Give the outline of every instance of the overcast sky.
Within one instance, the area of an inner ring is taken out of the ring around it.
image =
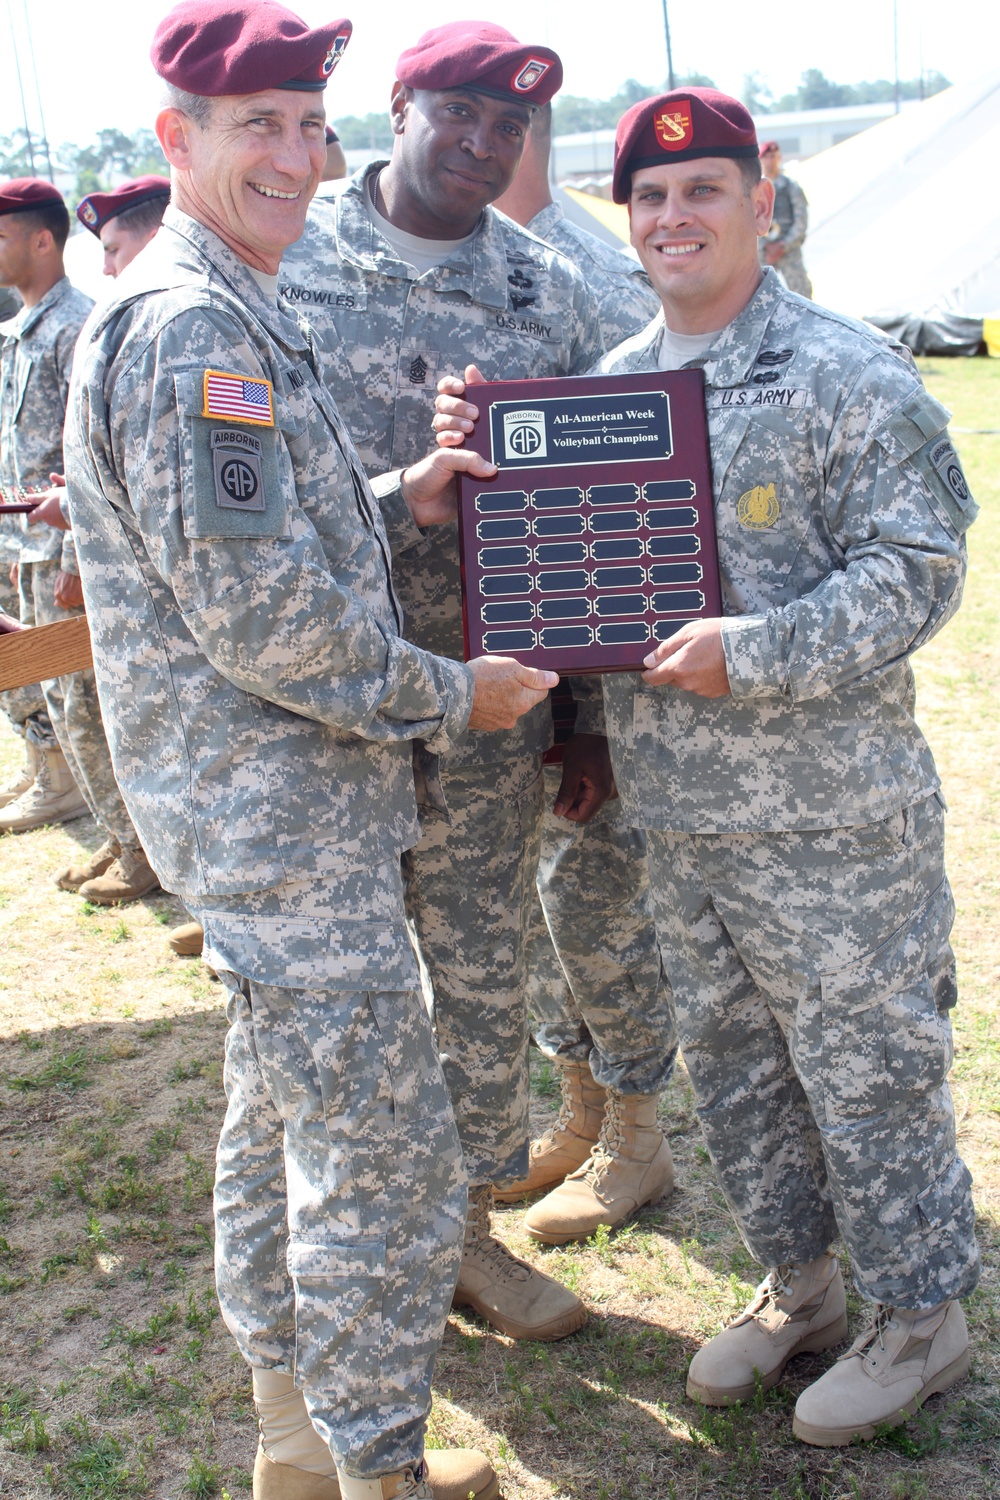
[[[354,36],[326,94],[328,116],[362,114],[386,107],[396,57],[427,27],[473,14],[500,22],[527,42],[543,42],[561,52],[567,93],[608,98],[630,76],[655,85],[667,74],[661,0],[626,0],[599,6],[592,0],[489,0],[470,6],[469,0],[430,0],[417,6],[401,0],[369,1],[353,10]],[[38,129],[38,112],[25,26],[25,5],[30,21],[46,126],[51,142],[87,144],[102,127],[116,126],[128,132],[154,121],[160,88],[147,58],[151,35],[168,6],[157,0],[5,0],[0,10],[0,134],[8,134],[22,122],[8,15],[13,19],[31,125]],[[839,0],[835,3],[765,5],[725,0],[701,4],[668,0],[675,70],[707,72],[722,89],[739,94],[745,72],[760,71],[777,96],[793,90],[805,68],[818,67],[837,82],[893,76],[893,0]],[[916,77],[921,67],[938,69],[956,83],[976,77],[1000,59],[1000,6],[993,0],[898,0],[900,77]],[[293,0],[292,7],[313,26],[337,16],[323,0]]]

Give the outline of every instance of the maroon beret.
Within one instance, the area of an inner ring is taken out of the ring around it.
[[[744,105],[737,100],[713,89],[700,87],[676,90],[638,102],[620,119],[616,134],[613,191],[614,202],[628,202],[631,173],[641,167],[709,157],[754,158],[758,156],[758,147],[753,120]]]
[[[759,154],[762,156],[770,152],[781,150],[780,143],[776,140],[771,139],[764,142],[760,145]]]
[[[433,90],[466,87],[506,101],[513,99],[538,107],[548,103],[561,86],[563,78],[562,64],[557,54],[545,46],[524,45],[501,26],[485,21],[457,21],[434,28],[424,33],[415,45],[402,53],[396,66],[396,78],[408,87]]]
[[[30,211],[47,204],[64,204],[64,200],[60,192],[48,181],[36,178],[19,178],[0,183],[0,215]]]
[[[182,0],[158,25],[150,52],[155,71],[173,86],[198,96],[247,95],[271,88],[312,91],[324,89],[349,40],[352,29],[351,21],[341,19],[311,30],[297,15],[271,0]]]
[[[104,225],[122,212],[154,199],[168,200],[171,192],[170,179],[161,176],[147,175],[122,184],[111,192],[89,194],[81,200],[76,210],[77,217],[84,226],[97,236]]]

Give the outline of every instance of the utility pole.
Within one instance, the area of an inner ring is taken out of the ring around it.
[[[675,87],[675,78],[673,66],[667,0],[662,0],[663,20],[666,46],[668,69],[668,88],[671,92]]]
[[[894,54],[894,103],[895,111],[898,115],[900,109],[899,51],[898,44],[898,0],[893,0],[893,32]]]

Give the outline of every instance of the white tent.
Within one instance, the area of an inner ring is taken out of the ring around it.
[[[803,250],[818,302],[847,314],[881,321],[900,318],[939,318],[957,314],[977,319],[997,313],[1000,301],[1000,69],[974,82],[951,88],[802,163],[796,172],[810,202],[810,231]]]

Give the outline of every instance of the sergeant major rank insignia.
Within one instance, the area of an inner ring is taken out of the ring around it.
[[[260,438],[249,432],[238,430],[214,429],[211,433],[211,442],[216,503],[220,508],[262,512],[266,509],[261,470],[262,445]]]

